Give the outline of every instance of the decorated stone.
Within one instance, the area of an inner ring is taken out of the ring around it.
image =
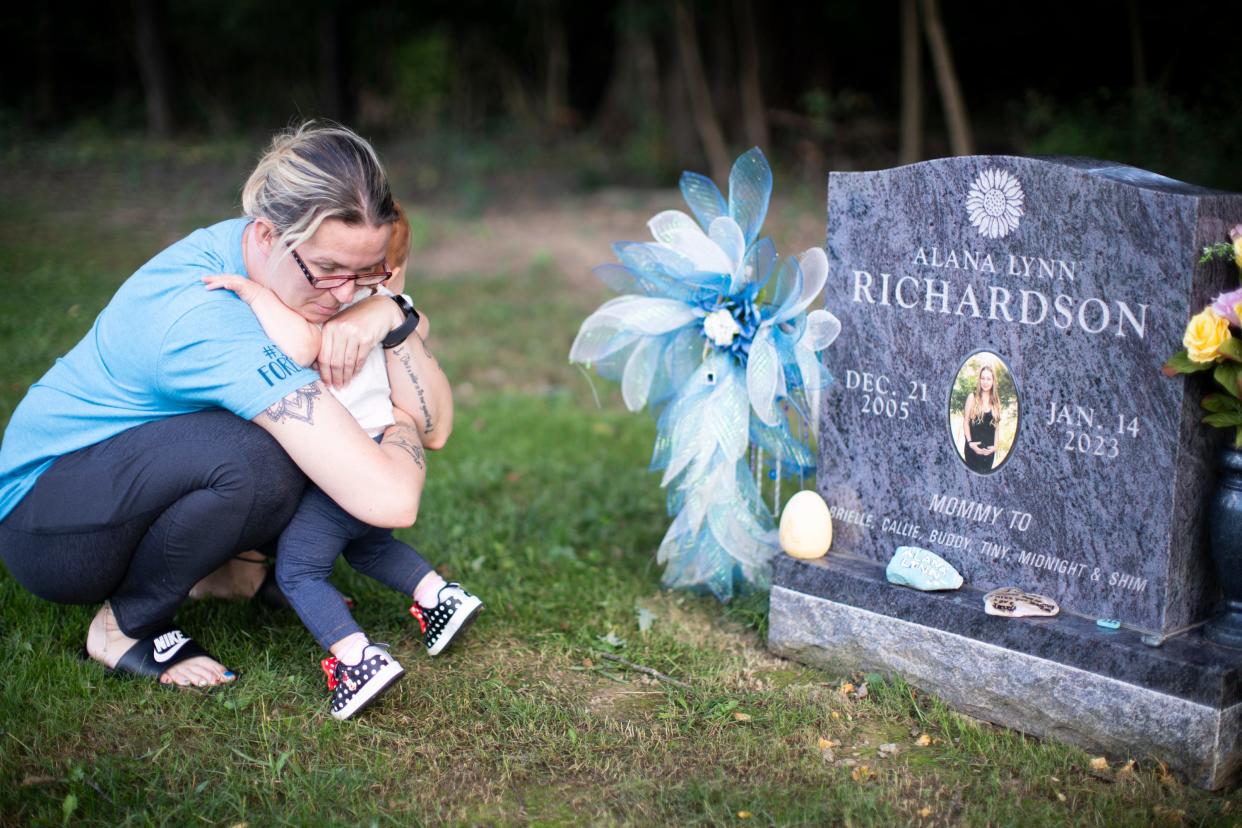
[[[780,519],[779,540],[782,549],[791,556],[803,559],[816,559],[826,554],[832,543],[832,519],[827,504],[816,491],[807,490],[796,493],[786,504]]]
[[[962,586],[963,578],[950,563],[929,550],[912,546],[902,546],[897,549],[887,567],[886,576],[889,582],[923,591],[954,590]]]
[[[1016,587],[1005,587],[988,592],[984,598],[986,614],[1008,617],[1053,616],[1059,614],[1059,606],[1056,601],[1041,595],[1026,592]]]

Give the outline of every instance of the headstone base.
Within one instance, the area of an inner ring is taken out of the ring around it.
[[[1213,790],[1232,785],[1242,767],[1242,652],[1214,645],[1195,632],[1171,638],[1158,648],[1145,645],[1135,631],[1102,629],[1092,620],[1064,613],[1049,619],[1010,619],[985,615],[981,592],[967,587],[954,592],[926,593],[888,584],[882,567],[869,561],[833,556],[810,562],[780,556],[775,567],[769,623],[769,647],[777,654],[842,672],[871,671],[897,675],[969,715],[1042,737],[1051,737],[1117,758],[1158,758],[1199,786]]]

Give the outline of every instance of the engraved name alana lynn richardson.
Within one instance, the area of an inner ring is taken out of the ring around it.
[[[1135,336],[1142,340],[1146,337],[1148,304],[1115,299],[1108,301],[1095,297],[1079,298],[1063,292],[1052,294],[1033,289],[1013,289],[993,283],[979,290],[969,283],[959,285],[945,279],[881,273],[876,276],[867,270],[855,269],[852,273],[851,301],[962,316],[1026,325],[1051,324],[1062,331],[1074,327],[1093,335]],[[1075,261],[1011,254],[995,258],[989,253],[966,250],[958,251],[919,247],[910,260],[913,265],[940,269],[972,271],[983,274],[998,274],[1032,280],[1040,279],[1065,285],[1076,283]]]

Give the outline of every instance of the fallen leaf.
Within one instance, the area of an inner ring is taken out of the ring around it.
[[[933,810],[929,807],[925,806],[917,812],[919,817],[925,818],[929,817]]]
[[[607,635],[601,636],[597,636],[598,640],[607,645],[614,648],[620,648],[625,646],[626,642],[625,640],[617,636],[614,632],[610,631]]]
[[[737,817],[740,819],[748,819],[752,816],[751,812],[743,810],[737,812]]]
[[[932,739],[928,734],[924,733],[919,735],[916,741],[917,745],[925,747],[931,745]]]
[[[831,718],[835,720],[839,720],[840,718],[840,714],[839,712],[835,710],[831,712]]]
[[[820,750],[824,750],[829,748],[833,745],[829,739],[823,737],[819,737],[817,744]]]
[[[586,668],[590,668],[594,666],[593,661],[589,658],[584,658],[582,661],[582,666]]]
[[[1174,809],[1158,804],[1153,807],[1153,811],[1156,816],[1161,817],[1165,823],[1179,825],[1183,823],[1185,815],[1185,811],[1180,809]]]
[[[1121,767],[1117,769],[1116,774],[1117,781],[1133,781],[1136,765],[1135,760],[1130,759]]]
[[[747,722],[751,721],[752,717],[748,714],[738,711],[733,712],[733,717],[736,721],[743,722]]]
[[[856,686],[849,682],[845,682],[840,686],[838,691],[841,695],[846,696],[853,692]]]
[[[39,776],[31,775],[23,778],[20,786],[25,787],[52,783],[57,781],[56,777],[48,776]]]
[[[1060,802],[1067,802],[1067,797],[1062,792],[1058,791],[1054,793]]]
[[[1095,757],[1091,759],[1090,764],[1091,769],[1095,771],[1104,771],[1109,769],[1109,764],[1106,758],[1102,757]]]
[[[873,777],[875,775],[867,765],[861,765],[853,770],[851,773],[851,778],[857,782],[864,782]]]

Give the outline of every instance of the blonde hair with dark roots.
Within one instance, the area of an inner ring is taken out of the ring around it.
[[[244,185],[242,193],[242,206],[245,215],[251,218],[263,218],[271,222],[281,243],[280,257],[312,237],[326,219],[338,219],[348,225],[378,227],[396,220],[398,216],[386,174],[374,150],[368,142],[349,129],[336,124],[309,121],[277,134]]]
[[[1000,416],[1000,402],[996,372],[992,365],[984,363],[978,370],[976,380],[976,387],[971,396],[973,400],[971,423],[978,423],[982,421],[983,416],[989,409],[992,413],[994,424],[999,424]],[[986,369],[992,376],[993,382],[986,401],[979,383],[982,374]]]

